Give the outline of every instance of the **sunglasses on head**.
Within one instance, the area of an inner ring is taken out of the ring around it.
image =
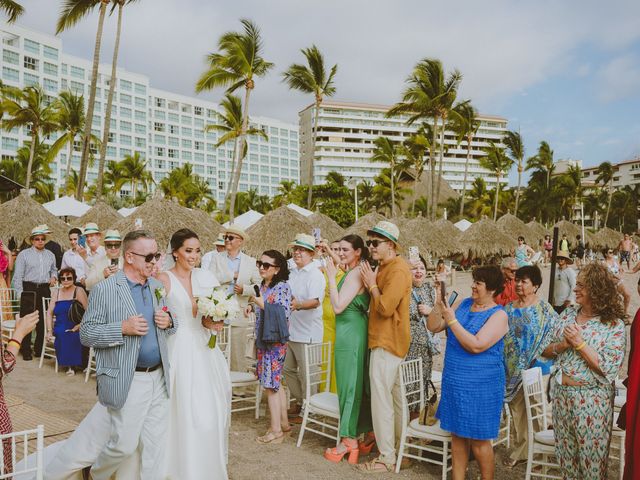
[[[146,263],[150,263],[154,260],[157,262],[160,258],[161,257],[161,253],[153,253],[147,254],[145,255],[134,252],[129,252],[137,256],[142,257],[143,257]]]
[[[222,238],[227,241],[234,241],[235,239],[239,239],[242,237],[231,235],[226,235]]]
[[[110,249],[119,249],[121,244],[119,243],[105,243],[105,248]]]
[[[367,247],[374,247],[374,248],[378,247],[381,243],[385,243],[389,241],[388,240],[376,239],[372,240],[367,240],[366,243]]]
[[[257,268],[260,269],[264,268],[265,270],[273,267],[274,268],[277,266],[267,262],[263,262],[258,260],[256,263]]]
[[[73,281],[73,276],[67,276],[65,275],[60,277],[60,281]]]

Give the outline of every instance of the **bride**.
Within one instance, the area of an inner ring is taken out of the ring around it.
[[[231,385],[228,365],[220,348],[211,349],[207,344],[210,336],[210,330],[223,328],[222,322],[215,322],[202,318],[197,309],[196,297],[209,295],[219,283],[211,272],[194,267],[200,263],[201,250],[198,236],[190,229],[181,229],[173,234],[170,243],[175,266],[157,276],[166,289],[166,304],[177,322],[178,329],[168,342],[170,365],[170,402],[168,444],[165,452],[167,461],[166,478],[175,479],[207,478],[226,479],[231,400]]]

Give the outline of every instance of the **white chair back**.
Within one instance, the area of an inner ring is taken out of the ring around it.
[[[415,359],[402,362],[400,366],[400,384],[403,407],[402,412],[402,426],[408,425],[409,409],[415,405],[419,406],[418,411],[422,410],[425,401],[424,394],[423,369],[422,359],[420,357]]]
[[[528,428],[529,442],[533,441],[533,435],[538,431],[548,430],[546,393],[544,387],[541,368],[535,367],[522,372],[524,395],[526,409]],[[534,431],[534,425],[540,428]]]
[[[44,460],[44,425],[38,425],[37,429],[16,432],[0,435],[0,479],[24,478],[21,476],[29,474],[31,478],[38,480],[43,480]],[[4,464],[4,448],[11,448],[11,466]],[[30,452],[36,452],[34,462],[29,461],[33,456],[29,457]]]
[[[216,344],[223,354],[228,364],[230,365],[231,353],[231,329],[230,325],[225,324],[221,330],[217,333]]]
[[[3,323],[7,321],[14,321],[20,310],[20,295],[14,288],[0,288],[0,319]]]
[[[319,386],[323,385],[324,391],[329,391],[330,387],[331,361],[331,350],[332,346],[331,341],[319,344],[306,344],[304,347],[304,354],[306,358],[305,374],[306,378],[306,399],[310,398],[313,392],[317,391]]]

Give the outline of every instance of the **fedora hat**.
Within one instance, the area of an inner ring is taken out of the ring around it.
[[[559,250],[556,255],[556,259],[562,259],[566,260],[569,264],[573,264],[573,260],[570,256],[570,253],[567,251]]]
[[[91,222],[86,224],[83,231],[84,235],[100,233],[100,229],[96,223]]]
[[[228,233],[236,235],[240,237],[244,240],[247,240],[247,235],[244,229],[241,228],[232,224],[225,229],[224,233],[226,234]]]
[[[224,240],[224,235],[223,233],[219,233],[214,243],[215,246],[223,246],[225,245]]]
[[[104,241],[107,242],[122,242],[121,233],[117,230],[107,230],[104,237]]]
[[[30,236],[30,238],[39,235],[44,235],[46,236],[48,234],[46,225],[38,225],[32,229]]]
[[[367,231],[367,235],[376,235],[381,236],[390,240],[395,244],[398,245],[399,235],[399,231],[398,227],[394,224],[390,222],[386,221],[380,221],[372,228]]]
[[[288,247],[299,247],[304,248],[311,251],[315,251],[315,237],[308,234],[301,233],[297,234],[293,242],[289,243]]]

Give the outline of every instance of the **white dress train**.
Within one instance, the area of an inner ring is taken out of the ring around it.
[[[178,322],[177,332],[169,338],[168,344],[170,363],[170,422],[168,434],[166,478],[174,480],[206,478],[217,479],[227,479],[228,441],[231,404],[231,383],[228,365],[222,352],[217,346],[213,350],[208,347],[210,332],[201,325],[200,315],[193,316],[191,301],[188,294],[178,279],[171,272],[167,272],[171,282],[171,288],[166,300],[169,309]],[[218,282],[210,272],[194,268],[191,278],[193,296],[209,295]]]

